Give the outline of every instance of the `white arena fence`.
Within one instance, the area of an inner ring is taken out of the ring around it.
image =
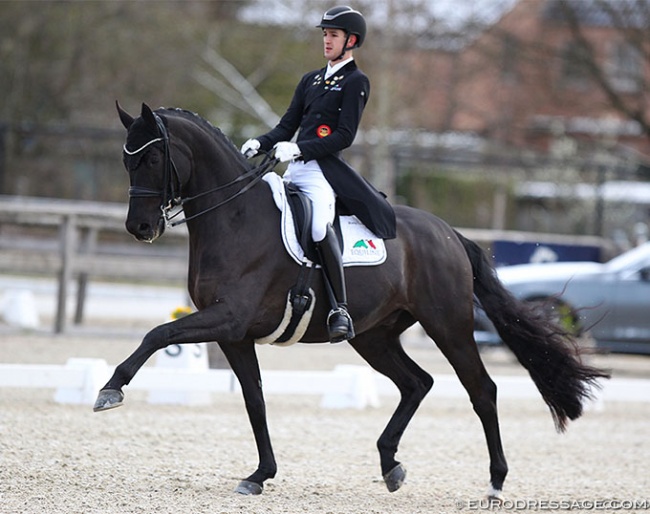
[[[379,407],[381,397],[397,397],[398,389],[386,378],[365,366],[341,365],[330,371],[287,371],[277,370],[261,371],[265,395],[308,395],[321,396],[321,407],[326,408],[354,408]],[[112,375],[114,368],[101,359],[86,359],[72,358],[64,365],[30,364],[0,364],[0,388],[51,388],[56,390],[54,398],[58,403],[92,405],[99,390]],[[231,370],[183,367],[168,367],[159,365],[141,368],[127,389],[149,391],[149,403],[194,405],[210,403],[210,393],[240,393],[239,383]],[[603,409],[606,402],[650,402],[650,379],[613,378],[602,382],[602,390],[596,391],[596,400],[590,408]],[[525,376],[494,376],[500,399],[541,399],[530,377]],[[436,378],[430,395],[442,398],[468,398],[456,375],[441,375]]]

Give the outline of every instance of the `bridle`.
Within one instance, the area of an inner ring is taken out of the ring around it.
[[[179,180],[177,169],[173,160],[170,155],[169,134],[160,116],[154,113],[154,116],[160,136],[149,141],[136,150],[130,151],[125,144],[123,148],[124,153],[130,156],[136,155],[142,152],[151,145],[163,141],[164,163],[163,178],[164,190],[157,190],[139,186],[130,186],[128,192],[130,198],[147,198],[158,197],[162,198],[161,209],[166,220],[167,220],[167,213],[177,205],[180,200],[177,195],[176,191]]]
[[[153,144],[163,142],[164,163],[163,174],[163,190],[157,190],[139,186],[130,186],[128,192],[129,198],[148,198],[157,197],[162,198],[160,208],[167,227],[173,227],[178,226],[214,210],[228,203],[247,192],[267,173],[273,170],[279,161],[267,153],[261,163],[229,182],[193,196],[182,198],[180,194],[180,181],[177,169],[170,152],[169,133],[160,116],[154,113],[154,115],[160,136],[149,141],[136,150],[128,150],[125,143],[123,147],[124,153],[130,156],[137,155]],[[235,193],[223,200],[195,214],[173,221],[182,211],[182,207],[188,203],[195,200],[225,189],[248,179],[252,179]],[[180,208],[173,212],[176,207]]]

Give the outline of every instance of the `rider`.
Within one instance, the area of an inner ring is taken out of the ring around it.
[[[323,34],[324,56],[328,61],[327,67],[304,74],[296,88],[290,106],[275,128],[263,135],[245,142],[240,151],[249,159],[261,150],[267,152],[275,148],[275,156],[282,162],[290,161],[283,179],[293,183],[309,197],[313,206],[311,234],[319,255],[326,282],[330,284],[334,298],[327,322],[331,343],[354,338],[353,322],[347,310],[347,300],[340,245],[332,226],[337,201],[348,211],[356,216],[381,239],[395,238],[395,215],[387,199],[341,159],[340,152],[352,144],[369,94],[370,86],[368,78],[356,65],[352,51],[363,44],[366,33],[366,23],[361,13],[347,6],[337,6],[325,12],[319,25]],[[297,142],[290,141],[298,131]]]

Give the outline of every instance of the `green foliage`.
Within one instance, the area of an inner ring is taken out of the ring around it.
[[[425,171],[410,169],[399,178],[397,186],[397,193],[407,204],[430,212],[444,219],[453,226],[462,227],[491,228],[495,196],[499,186],[488,176],[471,175],[461,170],[454,171],[439,169],[432,169]]]
[[[11,2],[0,2],[0,95],[12,102],[4,102],[0,108],[0,120],[13,122],[26,121],[43,123],[52,121],[119,126],[113,104],[117,98],[128,108],[135,111],[143,100],[154,106],[177,106],[204,113],[220,102],[193,78],[194,71],[205,66],[201,56],[206,45],[212,44],[245,75],[254,74],[261,65],[269,68],[259,84],[261,93],[278,109],[287,103],[295,84],[298,71],[305,64],[310,50],[315,57],[311,43],[297,44],[291,31],[272,28],[244,26],[232,17],[232,2],[148,2],[144,10],[142,2],[44,2],[40,3]]]
[[[144,2],[0,2],[0,98],[0,128],[4,123],[5,156],[0,155],[0,192],[117,201],[124,200],[126,177],[122,170],[120,150],[124,135],[113,104],[117,99],[130,112],[137,114],[143,101],[154,107],[180,107],[197,112],[219,126],[224,126],[235,142],[240,142],[242,129],[252,125],[256,131],[266,129],[258,121],[235,109],[197,82],[194,76],[197,70],[207,68],[202,56],[208,45],[216,48],[246,76],[256,75],[258,91],[280,113],[287,106],[300,73],[312,68],[320,52],[317,30],[309,40],[302,34],[276,28],[243,26],[232,16],[247,3],[188,1],[181,2],[160,1]]]

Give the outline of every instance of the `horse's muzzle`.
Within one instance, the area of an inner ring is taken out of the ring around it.
[[[157,219],[155,223],[149,223],[127,219],[126,226],[127,231],[133,235],[138,241],[151,243],[163,234],[165,229],[165,222],[162,216]]]

